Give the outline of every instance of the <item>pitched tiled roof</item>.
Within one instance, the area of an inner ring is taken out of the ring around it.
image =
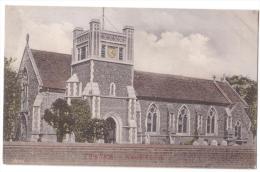
[[[165,74],[160,74],[147,72],[135,71],[134,74],[134,87],[138,98],[148,99],[152,100],[155,99],[159,99],[169,101],[181,101],[206,103],[215,104],[230,104],[226,97],[232,101],[232,103],[242,102],[246,105],[235,92],[227,83],[223,82],[217,82],[219,89],[215,84],[213,80],[200,79],[196,78],[187,77]],[[44,51],[31,49],[32,54],[39,72],[41,78],[43,83],[43,87],[58,89],[65,89],[65,83],[70,77],[70,71],[71,55]],[[224,91],[225,97],[223,94]]]
[[[70,71],[71,55],[44,51],[31,49],[32,54],[38,70],[43,83],[43,86],[48,88],[59,89],[65,89],[65,84],[66,80],[70,77]]]
[[[241,98],[231,87],[228,83],[222,82],[217,82],[217,83],[224,92],[233,103],[237,103],[240,102],[244,104],[245,106],[249,106],[248,105],[245,101],[244,102]]]
[[[216,86],[213,80],[200,79],[166,74],[161,74],[145,72],[135,71],[134,76],[134,87],[136,91],[137,97],[140,97],[148,99],[158,99],[179,101],[198,102],[204,103],[221,104],[229,104],[228,100],[225,98],[221,92]]]

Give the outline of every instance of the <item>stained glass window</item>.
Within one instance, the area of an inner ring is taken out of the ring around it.
[[[178,117],[178,133],[187,133],[188,131],[188,121],[189,123],[188,114],[188,110],[186,106],[182,106],[179,112]]]
[[[211,108],[207,117],[207,134],[214,134],[216,131],[216,110],[213,108]]]
[[[158,117],[159,118],[158,114],[159,116],[159,111],[155,104],[153,104],[149,106],[147,118],[147,132],[154,132],[158,131],[158,122],[159,124],[158,119],[159,121]]]
[[[241,139],[241,122],[239,121],[237,121],[235,127],[235,136],[237,139]]]

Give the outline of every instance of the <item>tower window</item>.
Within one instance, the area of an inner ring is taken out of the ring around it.
[[[86,59],[87,55],[87,46],[83,46],[83,47],[78,48],[78,61],[85,59]]]
[[[123,48],[121,46],[119,49],[119,60],[123,60]]]
[[[104,58],[105,58],[106,48],[106,46],[104,45],[102,45],[101,50],[101,57]]]
[[[111,96],[115,96],[115,92],[116,88],[114,83],[111,83],[110,86],[110,91],[109,95]]]
[[[82,47],[81,48],[81,60],[85,59],[86,57],[86,46]]]

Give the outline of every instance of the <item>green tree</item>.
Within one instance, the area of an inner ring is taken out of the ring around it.
[[[107,125],[105,120],[101,119],[94,118],[92,119],[91,119],[87,122],[86,127],[84,131],[85,137],[86,135],[86,140],[90,143],[94,143],[98,140],[100,139],[104,139],[104,131],[106,130],[105,128]]]
[[[75,124],[75,120],[74,116],[71,112],[71,109],[66,100],[59,98],[53,103],[51,108],[50,109],[46,109],[44,115],[44,120],[50,125],[54,128],[56,129],[57,140],[58,142],[62,142],[64,137],[66,134],[70,134],[73,130],[73,128]]]
[[[90,108],[88,103],[87,100],[76,99],[72,99],[74,100],[71,100],[71,109],[73,116],[74,114],[75,121],[73,129],[73,131],[75,135],[75,141],[78,142],[85,142],[86,140],[85,132],[84,131],[91,117]]]
[[[71,105],[67,104],[66,100],[62,99],[57,99],[52,105],[51,109],[45,109],[44,120],[51,126],[56,129],[57,139],[58,142],[62,142],[65,135],[74,132],[75,136],[75,142],[84,142],[86,141],[90,143],[94,143],[100,139],[104,139],[105,130],[109,129],[110,127],[109,123],[105,120],[95,118],[91,119],[90,107],[89,106],[87,100],[75,99],[71,100]]]
[[[20,108],[20,103],[21,89],[19,81],[17,76],[18,76],[16,71],[14,70],[12,66],[14,62],[14,58],[6,58],[5,56],[4,61],[4,125],[4,140],[8,141],[11,140],[15,140],[19,138],[16,138],[16,132],[18,128],[18,116]]]
[[[227,79],[227,80],[230,84],[237,92],[247,103],[249,106],[248,110],[248,114],[252,124],[251,126],[251,130],[252,132],[254,137],[256,136],[257,128],[257,82],[241,75],[233,75],[235,76],[225,78]]]

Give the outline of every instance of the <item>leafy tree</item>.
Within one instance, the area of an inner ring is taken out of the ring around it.
[[[246,98],[248,94],[249,89],[254,85],[256,86],[257,85],[256,81],[250,79],[250,78],[240,75],[235,75],[231,77],[227,77],[226,79],[230,84],[237,92],[243,99],[247,99]],[[254,101],[254,99],[251,100]],[[250,103],[249,101],[248,103]]]
[[[234,75],[234,76],[226,78],[229,83],[247,103],[249,106],[248,113],[251,120],[252,125],[251,126],[251,130],[255,138],[257,130],[257,82],[247,77]]]
[[[56,129],[57,139],[58,142],[62,142],[65,135],[70,133],[74,130],[73,129],[75,123],[75,119],[74,116],[71,112],[71,108],[70,107],[67,103],[66,100],[59,98],[53,103],[51,109],[46,109],[44,115],[44,120],[50,125],[54,128]]]
[[[104,139],[104,132],[106,129],[106,125],[107,127],[106,121],[102,119],[92,118],[94,119],[90,119],[86,125],[86,127],[84,131],[85,131],[84,133],[86,137],[86,140],[90,143],[94,143],[98,140],[100,139]]]
[[[84,142],[86,141],[86,137],[84,131],[91,117],[90,108],[87,101],[85,100],[78,99],[74,99],[72,100],[71,101],[71,109],[72,113],[74,116],[75,120],[75,124],[73,128],[73,131],[75,135],[75,141],[78,142]]]
[[[20,108],[20,102],[21,90],[19,82],[17,76],[17,72],[13,69],[12,65],[15,60],[13,59],[15,58],[6,58],[5,56],[4,61],[4,125],[4,140],[8,141],[11,140],[15,140],[19,138],[16,138],[16,132],[18,129],[18,115]]]
[[[71,102],[71,106],[67,104],[66,100],[62,99],[57,99],[52,105],[51,109],[45,109],[44,120],[51,126],[56,129],[57,139],[58,142],[62,142],[65,135],[70,133],[74,131],[75,137],[75,142],[85,142],[94,143],[100,139],[104,139],[104,135],[106,134],[106,131],[111,129],[111,125],[108,121],[101,119],[93,118],[92,120],[91,117],[90,108],[87,101],[79,99],[73,99]]]

